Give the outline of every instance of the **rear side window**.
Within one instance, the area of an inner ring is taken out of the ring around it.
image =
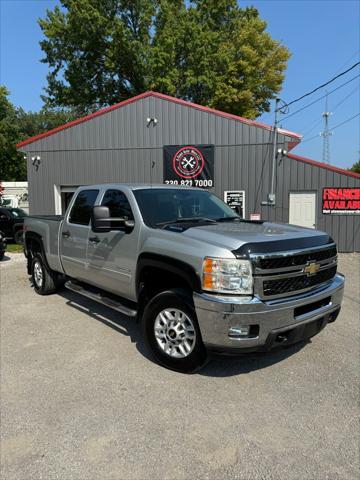
[[[134,220],[133,214],[128,200],[124,193],[118,190],[112,189],[108,189],[105,194],[102,202],[102,206],[108,206],[110,213],[110,217],[123,217],[128,220]]]
[[[94,206],[99,190],[85,190],[80,192],[75,200],[69,216],[69,222],[82,225],[88,225],[90,221],[92,208]]]

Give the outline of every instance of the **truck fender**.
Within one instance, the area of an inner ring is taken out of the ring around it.
[[[165,255],[150,253],[142,253],[139,257],[136,270],[136,294],[139,306],[138,320],[141,316],[144,308],[152,296],[157,294],[161,291],[177,288],[183,289],[184,287],[190,291],[201,292],[201,281],[195,269],[189,264]],[[165,282],[157,282],[159,278],[154,278],[154,282],[150,283],[149,287],[143,283],[143,273],[148,269],[153,269],[168,272],[174,277],[181,279],[180,284],[169,285]],[[157,288],[160,283],[162,288]]]
[[[30,267],[33,255],[31,251],[31,246],[34,242],[38,247],[37,253],[39,251],[44,261],[46,267],[50,270],[46,256],[42,237],[38,234],[34,232],[25,232],[24,245],[24,252],[27,259],[27,266],[28,274],[30,274]]]
[[[136,271],[136,287],[137,293],[139,292],[140,280],[142,271],[147,267],[152,267],[171,272],[172,273],[182,278],[188,285],[191,290],[199,292],[201,291],[201,280],[193,267],[185,262],[164,255],[151,253],[141,253],[138,259]]]

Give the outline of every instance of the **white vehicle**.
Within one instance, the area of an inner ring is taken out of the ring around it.
[[[20,208],[28,213],[29,213],[28,192],[28,182],[1,182],[1,185],[4,189],[2,194],[0,197],[0,206],[10,208]]]

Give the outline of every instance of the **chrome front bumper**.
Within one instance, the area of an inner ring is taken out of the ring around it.
[[[318,320],[321,328],[329,321],[335,320],[337,314],[340,309],[343,296],[344,284],[344,275],[338,274],[330,282],[304,294],[288,297],[284,300],[278,299],[264,302],[256,297],[239,297],[214,295],[203,293],[194,293],[193,297],[199,325],[204,343],[209,350],[233,353],[252,350],[268,350],[270,339],[275,339],[277,334],[284,333]],[[247,325],[258,326],[258,333],[252,338],[235,338],[229,337],[229,329],[241,325]],[[316,305],[324,302],[323,306]],[[271,348],[275,346],[271,341]]]

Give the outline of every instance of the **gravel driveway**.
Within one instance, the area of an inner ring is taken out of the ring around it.
[[[340,269],[347,277],[345,300],[340,317],[310,342],[275,353],[247,356],[235,359],[214,359],[202,372],[190,376],[168,371],[149,360],[135,323],[111,310],[67,291],[47,297],[40,297],[33,292],[26,274],[24,257],[18,254],[9,256],[0,264],[1,284],[1,448],[2,480],[43,480],[217,479],[287,479],[359,479],[359,278],[360,254],[340,255]]]

